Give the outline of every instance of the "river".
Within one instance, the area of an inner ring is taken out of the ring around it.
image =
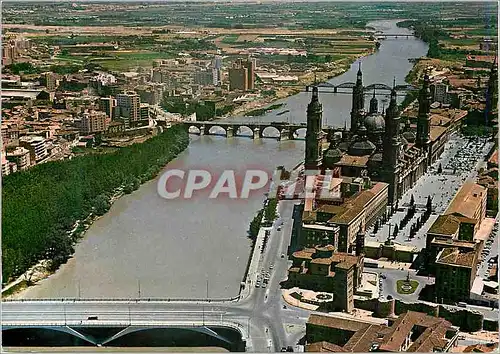
[[[252,194],[247,200],[209,199],[201,195],[189,200],[165,200],[157,194],[157,178],[143,185],[136,191],[117,200],[108,213],[94,223],[76,247],[74,256],[53,275],[24,291],[20,297],[30,298],[81,297],[102,297],[113,298],[142,297],[203,298],[207,296],[213,298],[228,297],[237,295],[250,253],[250,242],[246,235],[249,223],[262,204],[263,193]],[[280,142],[268,138],[257,141],[242,137],[228,139],[216,136],[193,136],[189,148],[165,168],[203,169],[218,173],[225,169],[243,170],[250,168],[258,168],[270,171],[279,164],[289,168],[297,164],[304,154],[304,141],[297,140]],[[408,59],[421,57],[427,53],[427,45],[419,39],[386,39],[375,54],[361,59],[364,85],[383,83],[391,85],[394,77],[401,84],[412,66]],[[320,100],[323,105],[324,125],[342,125],[350,117],[351,95],[320,93]],[[279,101],[286,105],[258,119],[267,121],[305,122],[305,110],[311,94],[304,92]],[[376,21],[368,25],[388,33],[410,33],[405,29],[396,27],[396,21]],[[334,84],[355,81],[358,63],[354,63],[347,72],[330,80]],[[249,117],[236,117],[231,120],[249,120]],[[277,115],[282,110],[290,110],[289,114]]]

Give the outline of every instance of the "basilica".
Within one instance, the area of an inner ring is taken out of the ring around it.
[[[319,101],[317,85],[313,87],[312,98],[307,109],[307,127],[304,169],[325,172],[329,170],[336,176],[362,177],[369,176],[372,180],[389,183],[388,203],[392,204],[411,188],[433,162],[439,157],[449,136],[450,128],[432,124],[430,111],[432,102],[429,76],[425,75],[418,97],[418,114],[416,118],[416,126],[408,120],[403,123],[396,99],[395,84],[392,89],[388,109],[380,113],[375,92],[369,103],[369,111],[365,112],[365,95],[362,77],[361,66],[357,74],[357,80],[352,92],[352,108],[350,118],[350,129],[343,131],[341,136],[334,134],[327,136],[322,130],[322,105]],[[330,144],[324,152],[325,142]]]

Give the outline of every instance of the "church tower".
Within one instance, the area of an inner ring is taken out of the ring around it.
[[[492,66],[489,77],[486,93],[486,97],[485,120],[485,125],[488,125],[491,121],[493,112],[494,112],[498,103],[498,76],[496,62],[496,55]]]
[[[430,81],[429,76],[425,74],[422,88],[420,90],[418,98],[419,107],[418,111],[417,122],[416,147],[423,148],[426,153],[430,152],[429,151],[430,141],[430,108],[431,102]]]
[[[353,133],[356,131],[359,125],[362,118],[364,106],[364,90],[362,80],[361,62],[359,66],[357,74],[357,80],[355,85],[353,88],[352,98],[351,121],[351,126],[350,128]]]
[[[395,203],[398,197],[398,184],[400,168],[399,163],[399,157],[401,149],[400,128],[400,114],[396,99],[397,97],[394,83],[391,93],[390,104],[386,111],[386,117],[385,134],[383,144],[382,173],[384,181],[389,184],[389,190],[388,203],[391,204]]]
[[[323,138],[322,125],[322,105],[319,101],[318,96],[318,87],[314,85],[311,100],[307,108],[307,129],[306,136],[305,159],[305,170],[320,170],[322,163],[322,142]]]
[[[378,112],[378,101],[376,97],[375,89],[374,88],[373,96],[370,102],[369,114],[373,114]]]

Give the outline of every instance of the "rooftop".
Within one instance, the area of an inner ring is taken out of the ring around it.
[[[486,194],[487,190],[484,187],[472,182],[466,182],[461,188],[455,196],[444,214],[451,214],[458,213],[466,217],[471,218],[475,218],[475,213],[481,205],[482,201],[482,196]]]
[[[477,257],[478,250],[462,250],[456,246],[451,248],[445,248],[437,255],[436,263],[462,267],[472,268]]]
[[[317,342],[306,346],[306,352],[371,352],[376,346],[376,351],[386,351],[395,352],[400,351],[408,337],[413,333],[410,344],[406,351],[411,352],[432,352],[437,350],[442,351],[450,341],[446,337],[448,331],[453,328],[451,323],[441,318],[430,316],[424,313],[409,311],[400,315],[389,328],[388,326],[361,322],[356,320],[320,315],[311,315],[308,321],[308,325],[312,325],[332,328],[350,333],[345,333],[350,337],[346,344],[342,347],[335,343],[321,342]],[[414,335],[417,333],[421,333],[415,339]]]

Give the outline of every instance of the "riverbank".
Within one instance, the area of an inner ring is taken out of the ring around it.
[[[9,251],[3,254],[3,264],[25,265],[26,269],[12,268],[4,269],[4,280],[16,274],[21,274],[8,283],[2,290],[2,297],[20,296],[23,290],[55,273],[59,267],[70,259],[74,252],[74,246],[84,237],[85,233],[94,222],[108,212],[112,204],[125,194],[130,194],[142,184],[156,177],[168,162],[172,161],[180,153],[186,149],[189,143],[189,136],[182,126],[174,126],[144,143],[125,148],[112,154],[83,157],[42,166],[29,170],[39,178],[40,186],[32,187],[30,198],[15,192],[26,188],[25,184],[29,182],[29,176],[19,176],[7,179],[7,193],[9,203],[3,203],[8,213],[4,220],[8,243],[4,246]],[[32,199],[36,200],[42,198],[46,203],[36,205],[35,217],[25,220],[18,218],[14,210],[26,210]],[[17,243],[12,240],[18,229],[32,231],[23,234],[25,239],[18,239]],[[31,255],[21,253],[26,243],[35,245]],[[42,260],[32,261],[30,266],[28,257],[41,259],[36,255],[45,255]],[[71,216],[86,215],[70,222]],[[119,182],[119,185],[111,190],[113,182]],[[86,175],[94,177],[91,183]],[[76,173],[80,178],[71,179]],[[97,183],[100,188],[93,186],[92,182]],[[46,194],[51,191],[51,198]],[[47,218],[42,221],[39,216]],[[66,224],[60,224],[62,219]]]
[[[376,52],[377,48],[373,48],[372,50],[367,52],[363,55],[353,56],[329,63],[329,70],[321,72],[309,72],[299,77],[299,81],[295,86],[276,87],[276,95],[272,97],[267,97],[244,104],[218,119],[224,119],[241,115],[250,118],[251,112],[256,111],[263,110],[264,112],[269,109],[268,107],[276,104],[277,101],[293,96],[303,91],[305,87],[312,84],[325,82],[343,74],[348,71],[353,63],[360,59],[371,55]]]

